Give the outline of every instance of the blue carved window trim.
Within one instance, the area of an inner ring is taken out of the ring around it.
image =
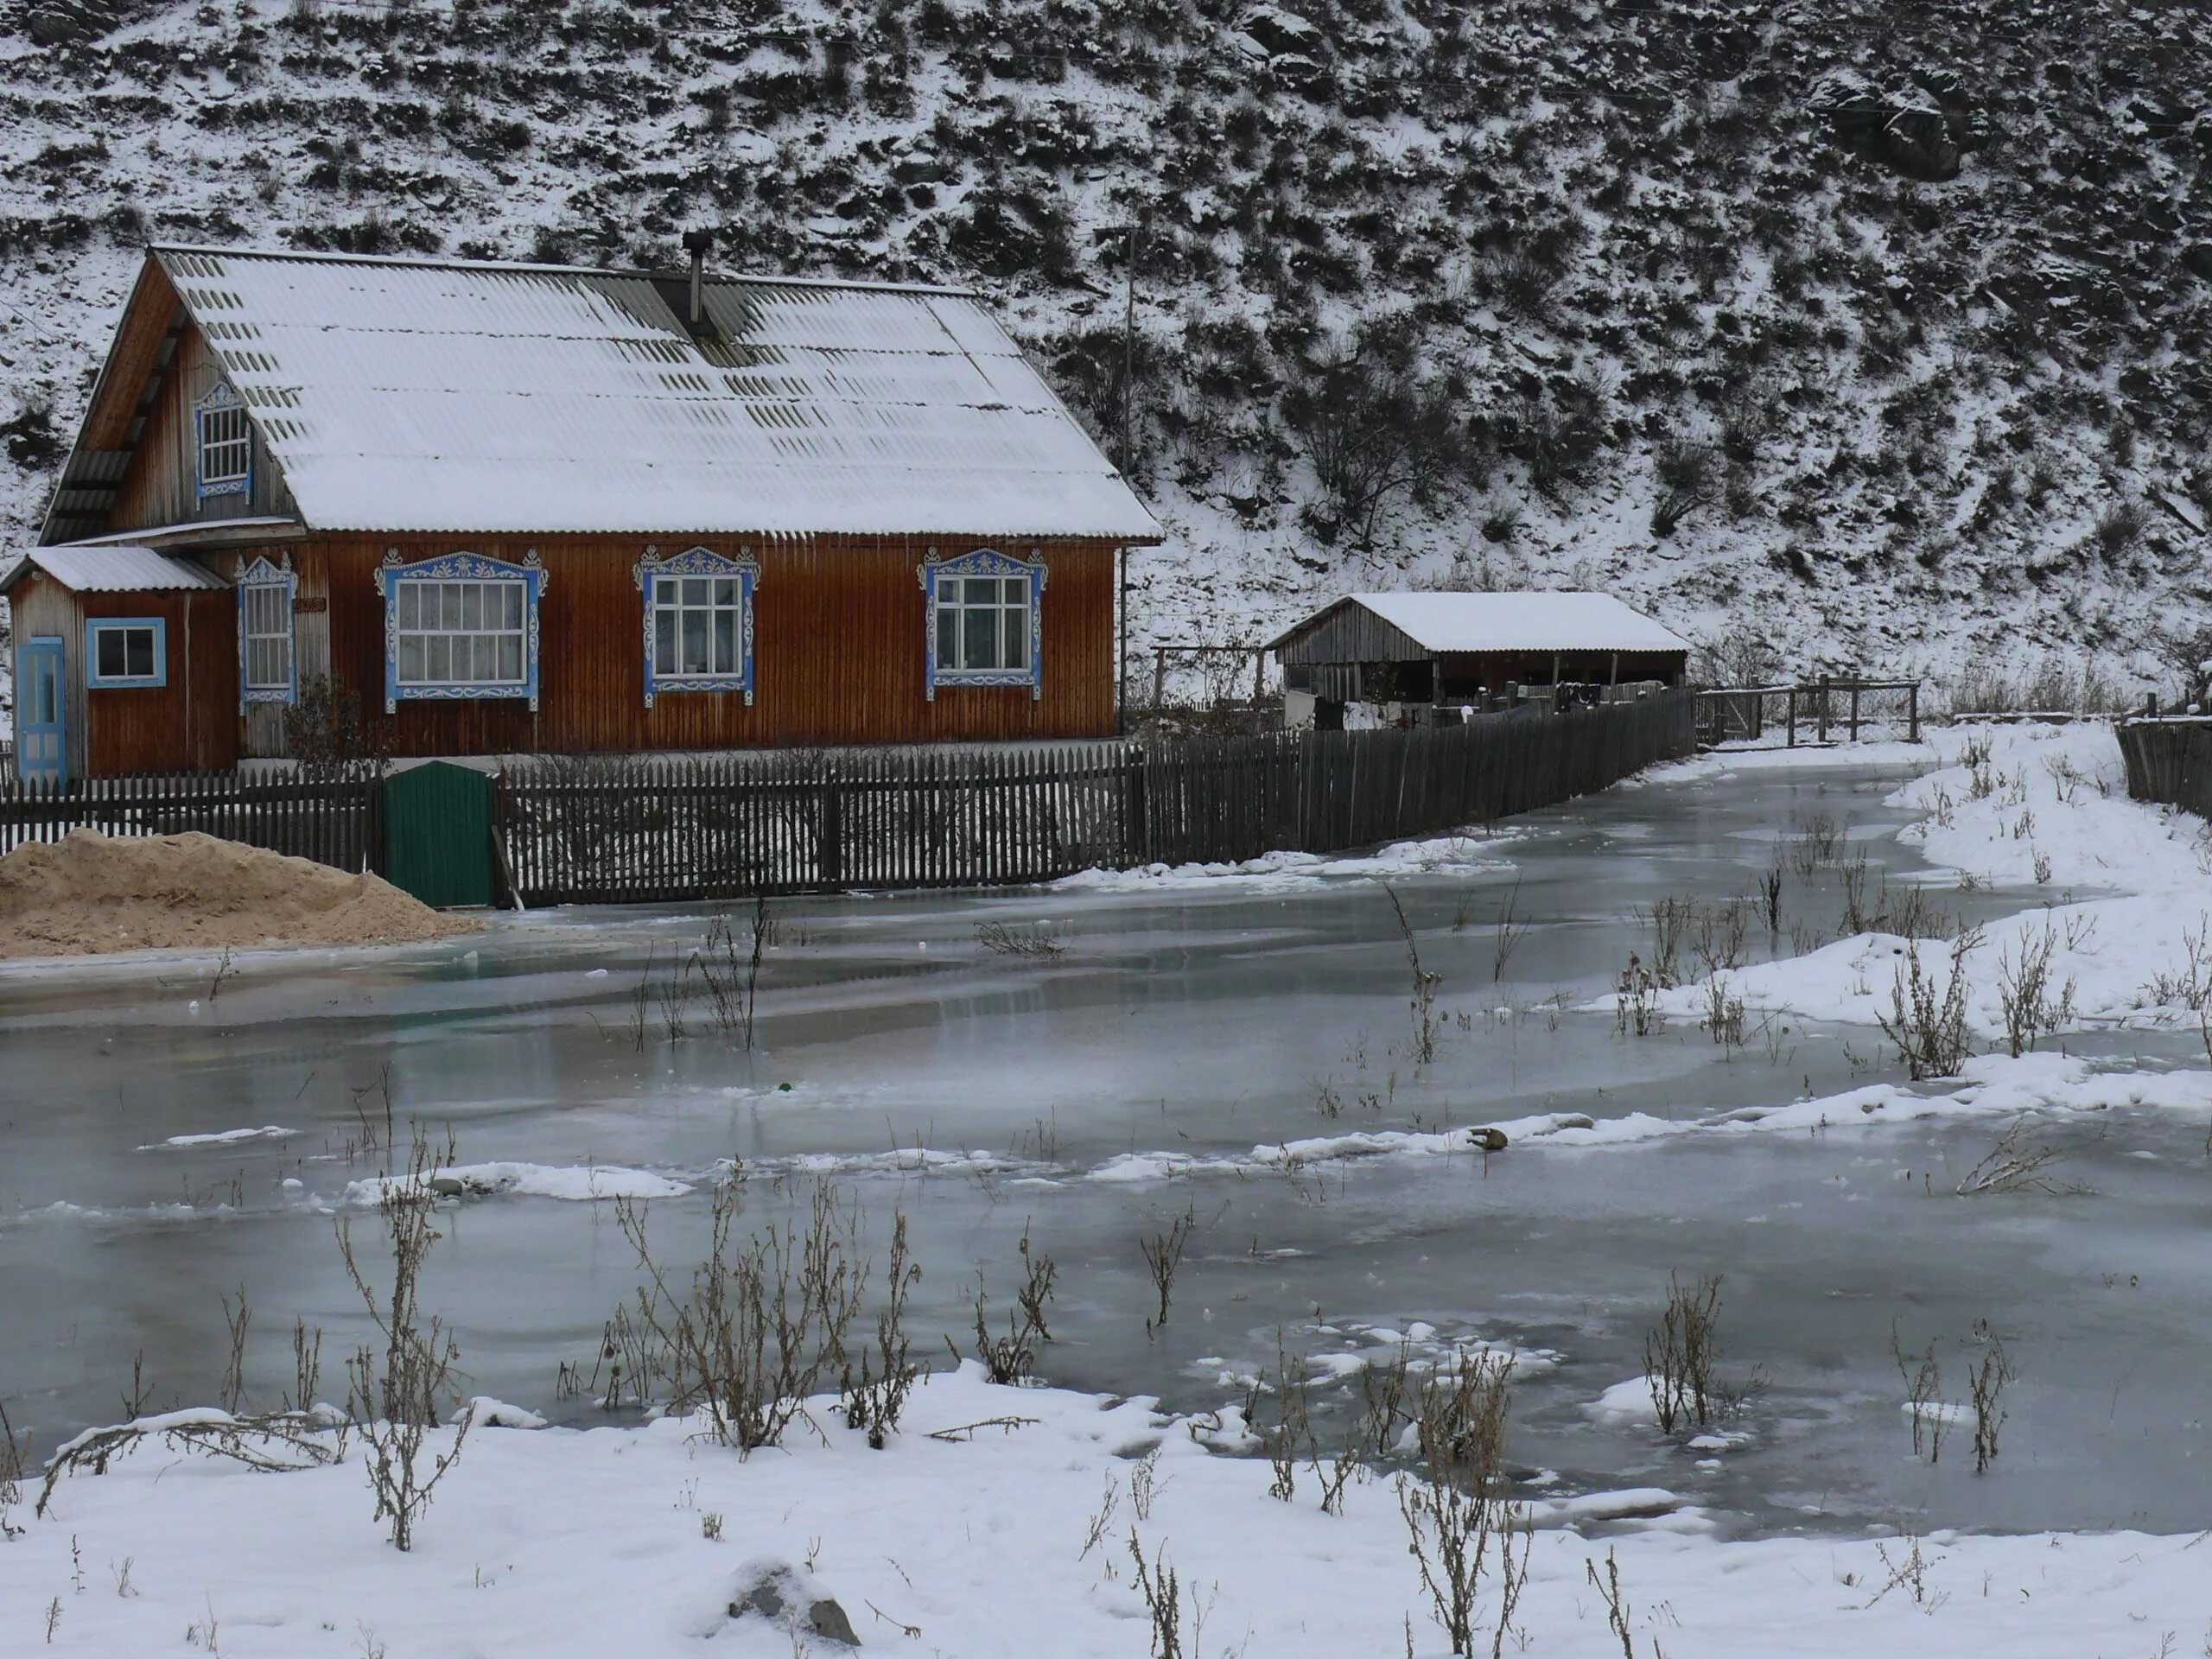
[[[86,620],[85,683],[90,689],[155,689],[166,687],[166,622],[164,618],[100,617]],[[103,634],[149,630],[152,635],[150,671],[103,673],[100,665],[100,644]]]
[[[241,715],[250,704],[290,704],[296,701],[298,677],[296,607],[297,579],[288,552],[274,565],[264,556],[257,556],[237,577],[239,703]],[[272,678],[257,684],[253,676],[254,658],[251,648],[255,640],[277,638],[272,631],[252,632],[251,623],[267,619],[253,613],[264,608],[278,611],[284,620],[283,681],[280,685]]]
[[[403,563],[396,549],[389,551],[373,577],[385,604],[385,713],[396,713],[397,702],[524,699],[532,713],[539,709],[540,601],[547,575],[534,549],[518,563],[464,551],[411,563]],[[519,582],[523,590],[519,677],[511,679],[403,683],[400,677],[401,592],[410,582]]]
[[[228,383],[219,382],[194,405],[194,461],[198,499],[251,493],[252,467],[252,430],[245,404]],[[211,454],[218,459],[225,470],[210,473]],[[237,459],[235,471],[227,463],[231,457]]]
[[[718,555],[705,547],[694,547],[663,558],[651,547],[632,572],[642,600],[644,706],[652,709],[658,694],[672,692],[741,692],[747,707],[754,701],[754,596],[760,569],[745,547],[734,559]],[[730,672],[661,672],[657,665],[657,611],[671,608],[661,601],[669,596],[658,584],[686,580],[737,582],[736,665]]]
[[[970,686],[1028,686],[1033,700],[1041,699],[1041,598],[1048,572],[1042,558],[1021,559],[986,548],[947,559],[938,559],[933,549],[917,573],[925,594],[925,696],[933,702],[938,687]],[[970,577],[1027,578],[1028,634],[1026,664],[1019,668],[969,669],[941,665],[939,659],[939,580]]]

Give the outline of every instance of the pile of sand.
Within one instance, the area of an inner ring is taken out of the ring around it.
[[[82,955],[155,948],[378,944],[428,940],[475,929],[476,922],[434,911],[372,874],[348,874],[327,866],[198,833],[144,837],[116,837],[79,829],[59,844],[23,843],[0,859],[0,957]]]

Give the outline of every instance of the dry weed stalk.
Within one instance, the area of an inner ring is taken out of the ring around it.
[[[1173,1281],[1196,1225],[1194,1206],[1175,1219],[1168,1231],[1140,1239],[1140,1246],[1157,1294],[1157,1315],[1146,1323],[1148,1336],[1166,1322],[1169,1314]]]
[[[975,1306],[976,1356],[991,1382],[1003,1385],[1019,1385],[1031,1376],[1037,1343],[1052,1338],[1044,1316],[1045,1305],[1052,1300],[1057,1270],[1053,1258],[1033,1249],[1027,1224],[1018,1247],[1023,1262],[1024,1278],[1015,1294],[1016,1310],[1009,1314],[1006,1336],[995,1338],[990,1332],[983,1276],[979,1270]],[[946,1340],[957,1364],[961,1355],[949,1335]]]
[[[451,1446],[424,1459],[425,1443],[436,1427],[441,1402],[454,1395],[458,1347],[439,1316],[424,1316],[419,1300],[421,1278],[431,1250],[441,1236],[433,1224],[436,1200],[430,1178],[454,1157],[451,1138],[435,1151],[418,1127],[414,1132],[406,1174],[385,1179],[378,1199],[393,1263],[389,1297],[380,1297],[354,1252],[349,1224],[341,1217],[335,1230],[345,1268],[384,1344],[381,1357],[370,1344],[360,1346],[348,1361],[348,1417],[358,1427],[366,1449],[365,1465],[376,1502],[375,1520],[390,1522],[391,1543],[403,1553],[411,1548],[416,1523],[440,1481],[458,1462],[470,1423],[465,1416],[456,1425]]]
[[[1475,1653],[1476,1607],[1487,1580],[1495,1579],[1498,1591],[1491,1645],[1492,1659],[1503,1656],[1527,1580],[1533,1530],[1525,1508],[1511,1502],[1502,1460],[1511,1360],[1495,1354],[1460,1352],[1454,1365],[1423,1379],[1414,1414],[1421,1464],[1421,1478],[1401,1475],[1396,1493],[1422,1583],[1455,1656]]]
[[[2090,1190],[2084,1185],[2054,1179],[2046,1173],[2068,1155],[2052,1145],[2025,1146],[2021,1140],[2028,1122],[2024,1116],[2013,1122],[1991,1149],[1955,1187],[1959,1196],[2002,1195],[2033,1192],[2055,1196],[2079,1195]]]
[[[806,1410],[806,1402],[846,1359],[845,1337],[865,1292],[868,1267],[857,1255],[856,1218],[826,1181],[813,1188],[805,1227],[772,1225],[737,1245],[731,1240],[740,1184],[729,1181],[715,1191],[707,1257],[695,1268],[687,1294],[673,1293],[648,1249],[644,1208],[619,1199],[616,1216],[647,1281],[637,1290],[632,1330],[641,1338],[639,1360],[647,1376],[633,1380],[632,1389],[644,1394],[658,1378],[671,1411],[702,1413],[711,1437],[745,1453],[779,1444],[795,1421],[821,1432]]]
[[[907,1218],[901,1210],[895,1212],[888,1262],[887,1300],[878,1318],[875,1352],[861,1351],[860,1374],[855,1379],[848,1364],[842,1389],[841,1408],[850,1428],[865,1433],[871,1448],[881,1450],[899,1426],[905,1403],[922,1370],[910,1359],[910,1343],[902,1325],[907,1297],[922,1276],[921,1268],[911,1260],[907,1239]]]
[[[1982,942],[1982,931],[1977,927],[1963,930],[1952,941],[1948,982],[1941,993],[1923,963],[1917,942],[1909,946],[1907,962],[1896,969],[1891,1010],[1876,1015],[1885,1036],[1896,1046],[1914,1081],[1957,1075],[1967,1054],[1966,957]]]
[[[1721,1354],[1718,1329],[1721,1304],[1721,1275],[1702,1275],[1688,1287],[1670,1274],[1668,1298],[1660,1322],[1647,1332],[1644,1348],[1645,1380],[1662,1433],[1672,1435],[1681,1427],[1702,1428],[1740,1411],[1747,1395],[1760,1385],[1757,1372],[1745,1385],[1727,1385],[1719,1376]]]
[[[1383,889],[1391,904],[1405,945],[1413,982],[1410,1006],[1414,1035],[1414,1058],[1417,1065],[1427,1065],[1435,1058],[1439,1024],[1433,1007],[1442,976],[1424,970],[1418,951],[1416,938],[1395,890],[1385,882]]]

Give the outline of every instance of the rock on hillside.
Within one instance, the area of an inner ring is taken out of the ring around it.
[[[1140,638],[1240,639],[1327,589],[1403,582],[1607,585],[1702,637],[1744,619],[1803,661],[1936,668],[2037,652],[2112,653],[2147,672],[2156,631],[2212,616],[2211,13],[2177,0],[2109,9],[2023,0],[1834,8],[1785,0],[1504,0],[1476,8],[1422,0],[709,0],[682,9],[557,0],[1,0],[0,515],[33,524],[142,240],[272,241],[306,248],[676,264],[683,228],[716,226],[723,260],[755,270],[962,279],[989,290],[1109,449],[1122,433],[1123,225],[1140,213],[1134,467],[1174,536],[1138,564]]]

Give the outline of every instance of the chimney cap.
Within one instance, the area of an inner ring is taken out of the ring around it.
[[[711,229],[699,228],[684,232],[682,238],[682,247],[696,258],[702,257],[711,250],[714,240],[714,233]]]

